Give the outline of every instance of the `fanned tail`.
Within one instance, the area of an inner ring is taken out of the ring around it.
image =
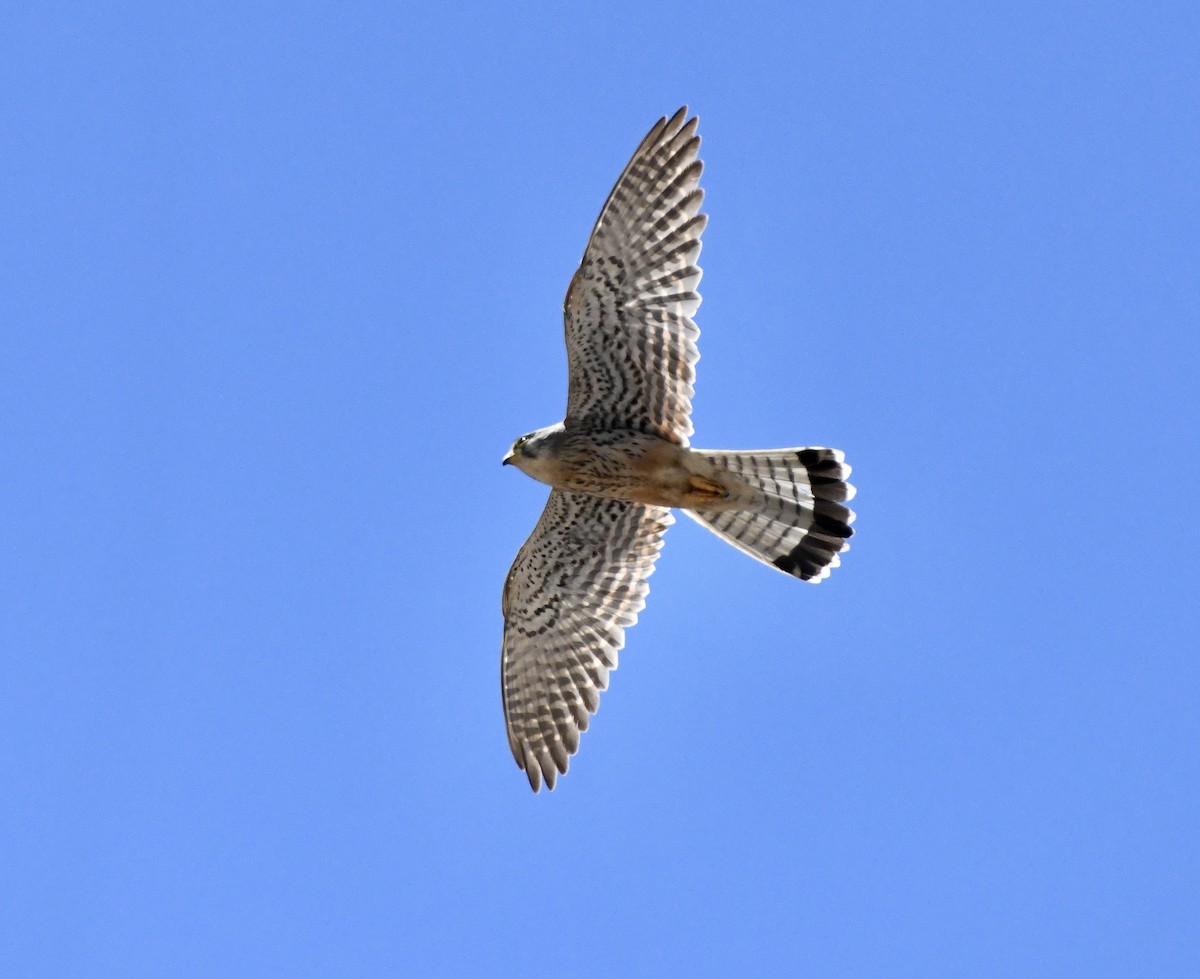
[[[726,482],[738,486],[737,498],[746,500],[746,507],[683,511],[745,553],[788,574],[813,583],[823,580],[840,562],[839,553],[848,550],[854,513],[844,503],[854,497],[855,488],[846,481],[851,471],[840,451],[827,448],[813,447],[744,452],[696,450]]]

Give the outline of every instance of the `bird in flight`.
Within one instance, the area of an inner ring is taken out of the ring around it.
[[[744,451],[714,451],[689,448],[698,330],[692,319],[700,303],[698,259],[707,218],[701,209],[698,121],[683,108],[656,123],[637,148],[603,206],[564,301],[565,338],[570,372],[565,420],[519,437],[503,461],[552,487],[546,508],[508,573],[503,593],[502,695],[509,747],[535,792],[565,774],[623,647],[625,630],[636,623],[664,535],[677,508],[753,558],[806,582],[822,581],[847,547],[854,515],[845,504],[854,494],[841,451],[818,447]]]

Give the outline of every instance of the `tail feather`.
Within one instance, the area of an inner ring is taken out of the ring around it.
[[[698,451],[728,483],[733,481],[738,507],[683,511],[745,553],[788,574],[815,583],[828,576],[830,569],[840,564],[839,553],[848,550],[854,513],[843,504],[854,497],[855,488],[846,481],[851,471],[840,451],[826,448],[797,448],[749,452]]]

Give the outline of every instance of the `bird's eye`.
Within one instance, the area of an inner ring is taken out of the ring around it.
[[[520,448],[530,440],[531,435],[527,434],[519,437],[514,444],[514,450]]]

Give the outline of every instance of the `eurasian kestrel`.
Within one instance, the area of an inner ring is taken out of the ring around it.
[[[820,582],[847,548],[854,514],[844,505],[854,494],[842,452],[824,447],[738,452],[689,449],[697,329],[691,318],[699,305],[701,235],[707,220],[701,209],[698,121],[683,109],[653,125],[620,176],[601,211],[563,304],[570,386],[565,421],[519,437],[504,460],[553,488],[544,512],[508,574],[503,595],[502,695],[510,748],[536,793],[543,779],[553,789],[595,711],[628,629],[644,606],[648,579],[676,507],[750,556],[805,581]]]

